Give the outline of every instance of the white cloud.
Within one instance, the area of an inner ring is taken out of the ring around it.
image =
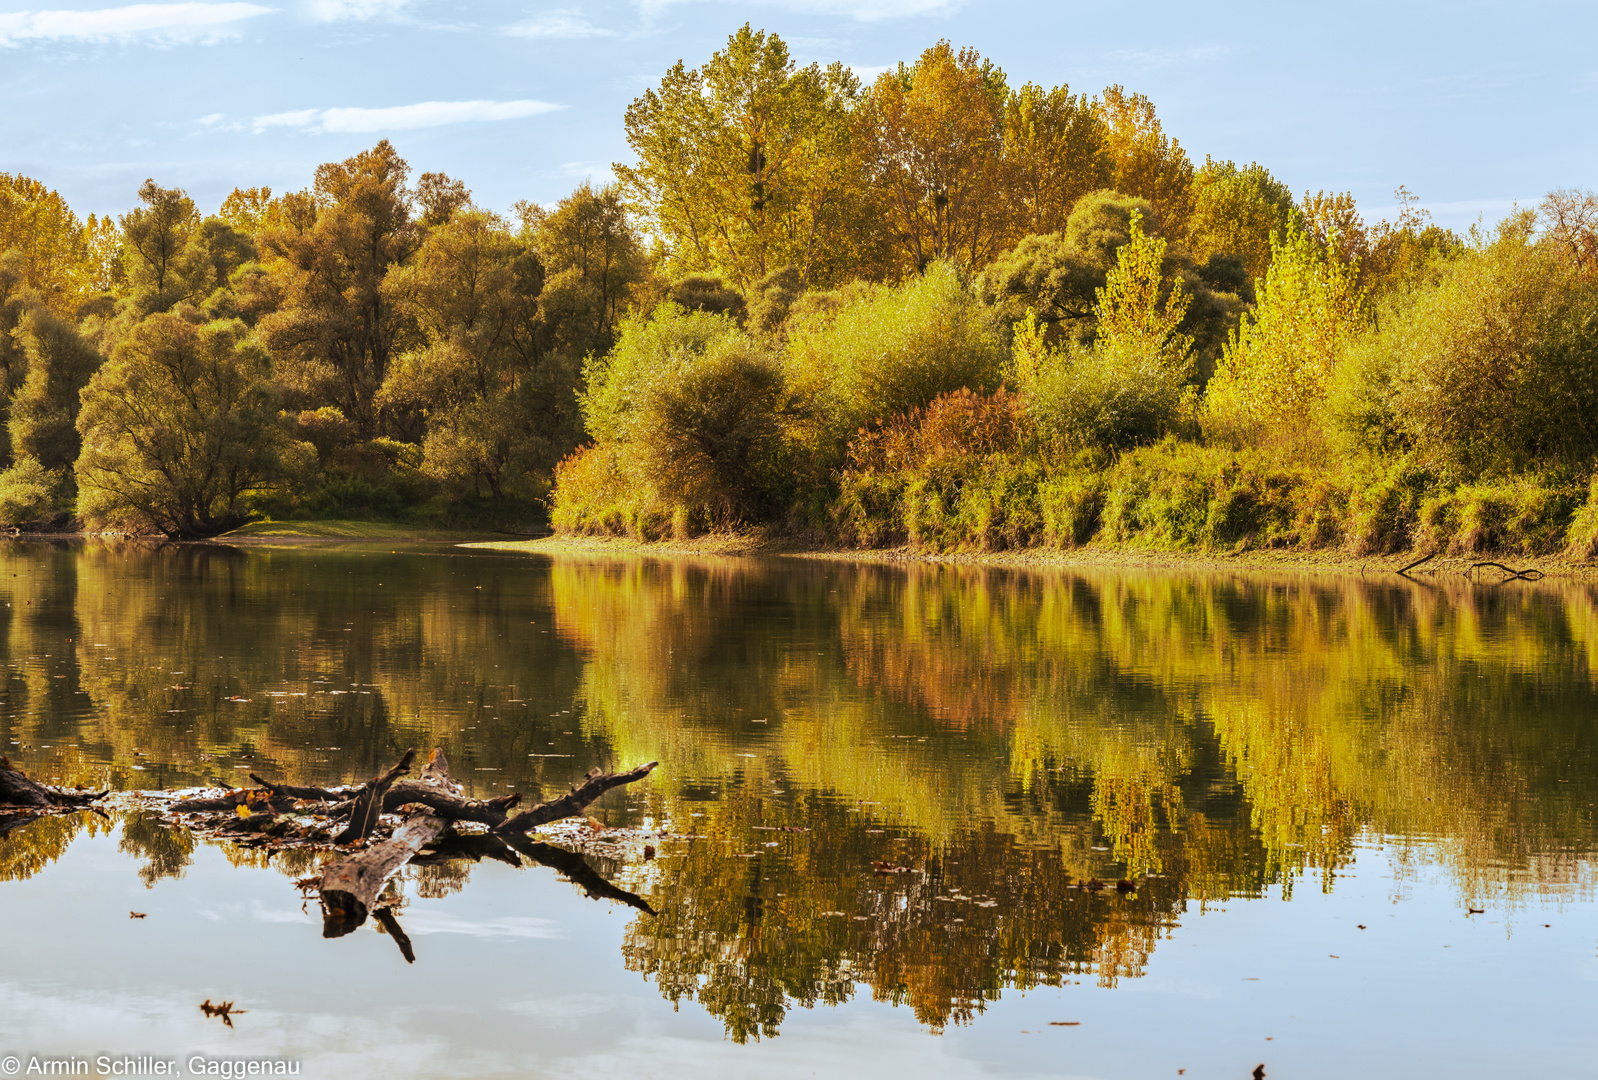
[[[1117,64],[1149,69],[1163,68],[1189,63],[1201,62],[1226,55],[1229,51],[1228,46],[1208,45],[1176,49],[1120,50],[1109,53],[1108,58]]]
[[[236,35],[231,24],[275,11],[271,8],[245,2],[189,2],[161,4],[139,4],[96,10],[48,10],[0,13],[0,48],[31,41],[122,42],[139,40],[158,42],[181,41],[208,41]]]
[[[951,14],[965,5],[965,0],[743,0],[743,6],[759,6],[776,7],[805,14],[849,16],[860,22],[875,22],[914,16]],[[707,0],[639,0],[640,11],[648,18],[662,13],[671,7],[685,3],[702,2]]]
[[[357,21],[396,15],[400,10],[409,5],[412,0],[310,0],[308,7],[312,16],[322,21]]]
[[[560,923],[549,919],[513,916],[498,919],[476,920],[462,918],[428,906],[414,906],[403,913],[402,925],[410,934],[418,936],[430,934],[449,933],[485,938],[555,939],[565,936]]]
[[[257,133],[276,127],[297,129],[312,133],[335,132],[359,133],[432,127],[458,123],[509,120],[523,118],[558,110],[565,106],[534,100],[490,101],[479,100],[458,102],[429,102],[383,108],[361,108],[355,107],[296,110],[254,117],[253,126]]]
[[[609,36],[616,36],[614,31],[592,25],[579,12],[567,9],[556,9],[508,27],[504,31],[507,35],[538,39],[544,38],[557,39],[574,39]]]

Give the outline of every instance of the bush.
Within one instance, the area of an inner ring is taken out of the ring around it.
[[[1531,237],[1528,221],[1510,221],[1486,244],[1445,264],[1437,286],[1416,289],[1403,306],[1351,350],[1346,382],[1337,395],[1339,425],[1357,441],[1398,443],[1414,449],[1417,459],[1458,482],[1552,468],[1582,471],[1598,459],[1598,286],[1584,280],[1554,247]]]
[[[1262,453],[1167,439],[1124,455],[1110,472],[1104,498],[1100,536],[1109,541],[1171,550],[1332,545],[1342,541],[1348,495],[1328,472],[1310,467],[1284,467]]]
[[[690,311],[666,303],[648,320],[636,316],[623,324],[620,341],[610,355],[589,367],[590,389],[582,400],[596,448],[567,459],[557,472],[556,526],[587,531],[624,525],[631,532],[654,532],[662,519],[677,533],[760,518],[775,509],[774,491],[786,480],[779,469],[787,397],[780,362],[725,316]]]
[[[941,394],[963,389],[988,392],[997,386],[1005,357],[1005,333],[992,321],[972,291],[962,283],[952,266],[936,262],[922,275],[891,289],[855,290],[839,309],[808,316],[796,309],[789,321],[787,368],[789,382],[799,396],[814,404],[803,437],[824,469],[840,465],[849,440],[866,424],[923,408]]]
[[[832,514],[836,533],[846,542],[870,547],[901,541],[932,550],[1025,548],[1042,540],[1045,530],[1038,489],[1046,478],[1030,418],[1020,397],[1002,389],[990,395],[964,390],[940,396],[929,405],[861,434],[851,445]]]
[[[1526,478],[1494,483],[1469,484],[1425,499],[1421,505],[1414,541],[1415,549],[1467,556],[1495,553],[1510,553],[1534,556],[1553,554],[1563,547],[1582,493],[1575,487]]]
[[[61,478],[48,470],[35,458],[25,455],[11,467],[0,473],[0,524],[13,525],[43,517],[53,512],[57,508]]]

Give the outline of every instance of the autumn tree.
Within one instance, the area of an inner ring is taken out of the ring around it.
[[[84,388],[77,425],[84,444],[75,469],[79,490],[78,514],[93,527],[160,533],[173,538],[209,537],[239,526],[248,518],[244,498],[276,477],[282,444],[267,352],[238,320],[206,321],[191,305],[141,319]]]
[[[1003,154],[1009,166],[1007,179],[1013,229],[1024,234],[1044,235],[1062,230],[1078,200],[1089,192],[1114,186],[1114,163],[1107,148],[1108,128],[1101,110],[1085,95],[1072,95],[1066,85],[1048,90],[1030,82],[1008,96],[1003,111]]]
[[[580,433],[575,395],[578,358],[549,348],[540,305],[546,275],[537,254],[516,239],[498,216],[481,210],[457,209],[448,221],[433,228],[409,265],[391,272],[383,287],[386,298],[418,327],[420,341],[395,359],[383,386],[379,402],[419,409],[425,418],[422,471],[443,483],[472,485],[500,497],[545,473],[575,444]]]
[[[68,314],[78,295],[94,286],[86,251],[85,228],[63,198],[40,182],[19,174],[0,173],[0,253],[16,251],[22,284],[39,292],[42,301],[61,314]]]
[[[546,276],[541,304],[547,349],[564,350],[578,358],[592,351],[605,352],[613,344],[615,330],[636,288],[649,274],[648,260],[625,208],[619,184],[596,188],[586,181],[548,212],[541,210],[526,217],[521,239],[537,252]]]
[[[1366,296],[1358,281],[1358,264],[1341,258],[1337,244],[1324,246],[1306,232],[1295,230],[1273,238],[1273,253],[1266,276],[1257,286],[1257,302],[1227,346],[1207,395],[1212,414],[1228,422],[1303,430],[1324,400],[1340,348],[1365,326]]]
[[[1233,255],[1241,259],[1248,281],[1263,278],[1270,259],[1272,234],[1283,234],[1301,219],[1292,191],[1256,162],[1240,168],[1231,161],[1207,160],[1196,174],[1193,186],[1193,213],[1188,225],[1187,246],[1197,260],[1206,260],[1216,255]]]
[[[292,405],[303,408],[332,403],[351,421],[362,439],[388,433],[415,435],[418,422],[414,415],[385,415],[377,398],[395,356],[405,348],[412,324],[383,291],[383,281],[392,268],[406,264],[422,243],[427,230],[412,218],[413,195],[407,185],[409,167],[385,139],[372,148],[343,161],[319,166],[312,191],[284,196],[275,220],[266,226],[259,241],[281,295],[281,308],[261,319],[260,330],[277,363],[277,372]]]
[[[914,65],[902,64],[878,77],[858,110],[856,122],[865,186],[882,219],[901,273],[919,273],[940,259],[968,271],[978,270],[1003,248],[1009,233],[1008,165],[1004,156],[1005,106],[1008,94],[1004,72],[970,48],[956,51],[946,40],[925,51]]]
[[[1165,134],[1152,102],[1144,95],[1128,93],[1117,84],[1105,90],[1099,103],[1107,130],[1107,152],[1113,164],[1115,189],[1148,200],[1164,232],[1171,237],[1185,237],[1193,207],[1194,167],[1178,141]]]
[[[1550,192],[1538,208],[1539,222],[1552,240],[1566,251],[1580,273],[1584,275],[1598,274],[1598,192],[1576,188],[1561,188]]]
[[[137,193],[141,205],[120,218],[124,247],[124,265],[127,288],[135,298],[141,315],[166,310],[188,296],[189,290],[182,273],[182,257],[191,235],[202,219],[191,198],[182,189],[161,187],[148,178]]]
[[[623,123],[638,164],[614,166],[625,196],[649,228],[662,239],[672,272],[718,272],[740,288],[784,264],[798,265],[807,279],[846,274],[849,246],[846,236],[851,106],[859,91],[858,79],[843,65],[797,67],[780,38],[744,25],[702,68],[688,68],[679,60],[659,83],[629,105]]]

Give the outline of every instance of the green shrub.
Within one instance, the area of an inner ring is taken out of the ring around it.
[[[1464,556],[1505,553],[1533,556],[1552,554],[1565,546],[1582,492],[1573,486],[1528,477],[1506,481],[1465,485],[1427,497],[1421,504],[1414,541],[1415,549]]]
[[[1413,447],[1416,458],[1459,482],[1558,467],[1582,471],[1598,459],[1598,285],[1584,278],[1555,248],[1531,235],[1529,221],[1510,219],[1490,241],[1442,265],[1436,286],[1419,287],[1352,348],[1333,399],[1335,420],[1358,444]]]
[[[1167,439],[1124,455],[1109,473],[1102,514],[1101,537],[1112,542],[1172,550],[1214,550],[1253,546],[1270,547],[1331,545],[1341,541],[1347,496],[1331,474],[1316,468],[1284,466],[1260,452]]]
[[[980,391],[996,388],[1005,357],[1005,334],[949,265],[934,263],[922,274],[894,288],[856,289],[834,311],[819,306],[812,315],[796,308],[789,321],[786,363],[789,383],[799,398],[812,406],[801,436],[824,469],[840,465],[849,440],[868,423],[911,413],[945,393],[967,388]]]
[[[47,469],[35,457],[23,456],[11,467],[0,473],[0,524],[13,525],[43,517],[57,509],[62,479]]]

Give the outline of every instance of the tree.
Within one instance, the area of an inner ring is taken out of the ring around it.
[[[48,470],[66,472],[77,458],[82,441],[75,426],[80,407],[80,394],[104,359],[78,332],[76,326],[41,307],[25,313],[13,333],[24,354],[27,373],[10,398],[8,427],[11,452],[15,459],[32,458]]]
[[[1088,193],[1114,184],[1114,163],[1107,150],[1108,130],[1102,111],[1085,95],[1072,95],[1066,85],[1047,90],[1029,82],[1007,98],[1004,109],[1004,156],[1010,167],[1008,175],[1013,228],[1028,234],[1047,234],[1062,231],[1077,200]]]
[[[127,288],[133,297],[141,315],[168,310],[190,293],[182,271],[182,257],[191,235],[202,219],[194,203],[181,189],[161,187],[148,178],[137,193],[142,205],[122,216],[120,222],[124,245],[124,268]]]
[[[1186,235],[1193,206],[1194,167],[1178,141],[1165,135],[1152,102],[1143,94],[1128,94],[1119,84],[1105,89],[1100,105],[1108,128],[1107,151],[1114,164],[1114,189],[1148,200],[1165,235],[1179,238]]]
[[[313,192],[284,195],[275,221],[266,226],[259,242],[281,296],[281,309],[263,317],[258,328],[277,361],[277,371],[292,404],[307,408],[334,402],[366,440],[385,433],[416,436],[419,420],[413,415],[382,414],[377,398],[393,358],[404,349],[411,326],[405,313],[395,308],[383,291],[383,280],[393,267],[404,265],[420,247],[426,230],[411,218],[412,194],[406,185],[410,168],[385,139],[370,150],[317,169]]]
[[[851,252],[847,237],[850,127],[847,119],[859,91],[858,79],[843,65],[796,67],[780,37],[752,31],[746,23],[702,68],[689,69],[679,60],[656,87],[633,101],[624,116],[627,138],[639,161],[636,166],[615,165],[615,172],[633,208],[665,245],[664,255],[673,273],[709,272],[723,275],[740,288],[785,264],[799,265],[807,280],[840,274]]]
[[[151,315],[136,324],[108,362],[95,373],[84,390],[77,427],[84,444],[76,466],[80,516],[93,527],[160,533],[173,538],[210,537],[243,524],[248,518],[243,499],[276,478],[283,439],[277,428],[278,404],[271,385],[269,356],[241,322],[232,319],[203,322],[197,310],[185,305],[173,311]]]
[[[575,359],[545,347],[540,298],[545,273],[536,254],[514,238],[501,218],[482,210],[460,209],[445,223],[434,227],[410,264],[393,271],[383,285],[386,298],[417,325],[422,341],[396,358],[383,387],[379,401],[420,409],[425,417],[422,471],[445,483],[486,485],[497,498],[536,474],[545,474],[578,441]]]
[[[1566,251],[1580,273],[1587,275],[1598,274],[1598,192],[1577,188],[1562,188],[1550,192],[1539,207],[1539,220],[1551,238]]]
[[[1228,343],[1208,390],[1208,404],[1215,415],[1258,425],[1300,428],[1313,418],[1324,398],[1340,348],[1365,325],[1365,292],[1358,284],[1358,264],[1342,260],[1336,242],[1324,246],[1311,236],[1295,229],[1272,239],[1272,258],[1265,278],[1257,286],[1257,303]]]
[[[1192,298],[1180,280],[1167,281],[1165,268],[1167,243],[1163,238],[1145,233],[1141,226],[1141,215],[1134,213],[1129,221],[1129,241],[1117,250],[1115,266],[1107,273],[1105,285],[1096,291],[1096,348],[1102,350],[1132,350],[1145,354],[1153,361],[1184,380],[1188,376],[1193,339],[1180,331]]]
[[[1292,191],[1256,162],[1240,168],[1231,161],[1216,161],[1207,157],[1205,164],[1198,172],[1193,183],[1194,208],[1187,232],[1187,245],[1195,259],[1206,260],[1220,254],[1240,257],[1249,282],[1264,277],[1270,259],[1272,234],[1283,235],[1293,226],[1302,224]]]
[[[1071,343],[1049,346],[1032,314],[1016,327],[1013,372],[1040,429],[1059,447],[1069,452],[1091,445],[1115,451],[1160,437],[1178,417],[1192,370],[1193,339],[1182,331],[1191,298],[1180,277],[1168,277],[1167,240],[1144,232],[1136,210],[1128,221],[1130,234],[1094,297],[1095,336],[1090,348]]]
[[[626,212],[620,186],[615,184],[596,189],[586,181],[549,212],[539,211],[528,219],[520,237],[537,251],[548,279],[545,288],[551,295],[545,307],[545,331],[552,349],[563,349],[579,357],[591,352],[605,352],[613,345],[615,329],[634,290],[648,275],[647,259]]]
[[[60,314],[68,314],[78,295],[92,287],[83,227],[62,197],[38,181],[20,174],[0,173],[0,253],[16,251],[22,283],[38,292],[43,302]]]
[[[1009,169],[1004,152],[1006,87],[1005,73],[971,49],[956,50],[945,40],[926,50],[914,65],[902,64],[878,77],[858,110],[856,126],[868,195],[882,217],[901,273],[920,273],[940,259],[970,273],[980,269],[1000,250],[1009,237]]]
[[[1337,413],[1343,425],[1372,448],[1413,450],[1419,459],[1453,481],[1510,476],[1529,469],[1586,473],[1598,459],[1598,286],[1570,261],[1557,238],[1535,236],[1533,212],[1525,210],[1501,224],[1495,234],[1439,267],[1436,282],[1398,294],[1378,325],[1362,336],[1349,351],[1338,379]]]

